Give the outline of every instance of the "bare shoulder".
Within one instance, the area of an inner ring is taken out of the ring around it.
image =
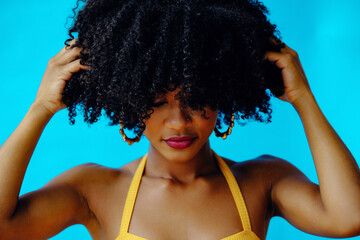
[[[98,164],[92,163],[85,163],[87,164],[82,164],[74,167],[64,172],[53,179],[46,185],[59,184],[69,184],[75,187],[80,187],[85,184],[92,184],[96,182],[108,181],[112,179],[116,178],[121,175],[122,170],[106,167]]]
[[[276,181],[290,177],[291,178],[295,177],[296,178],[301,177],[299,178],[307,179],[307,177],[293,164],[291,162],[279,157],[267,154],[265,154],[255,158],[255,163],[259,163],[261,170],[266,177],[275,182]]]
[[[118,168],[108,167],[99,164],[93,163],[87,163],[75,166],[64,172],[52,180],[50,183],[56,181],[70,181],[75,184],[78,183],[88,183],[101,182],[105,181],[106,182],[114,180],[118,180],[119,177],[132,177],[132,176],[141,160],[141,157],[136,159],[132,160]]]
[[[110,190],[116,187],[118,191],[121,191],[123,185],[126,188],[134,173],[139,162],[140,158],[131,161],[125,164],[119,168],[108,167],[94,163],[88,163],[79,165],[72,168],[64,172],[53,179],[46,185],[67,185],[72,187],[78,191],[86,200],[90,200],[94,196],[96,196],[99,191]]]
[[[281,185],[288,184],[294,181],[299,181],[310,183],[310,180],[294,165],[288,161],[282,158],[268,154],[264,154],[248,160],[239,161],[235,161],[227,159],[224,159],[229,166],[237,180],[240,185],[246,190],[247,188],[252,189],[257,189],[257,191],[262,193],[265,196],[271,196],[275,187]],[[250,190],[248,191],[252,193],[249,195],[255,195],[258,194]]]
[[[264,154],[257,157],[251,159],[240,161],[235,161],[225,158],[223,158],[226,163],[236,172],[240,171],[242,172],[246,172],[249,174],[256,174],[256,175],[260,174],[264,177],[270,180],[271,179],[275,180],[277,178],[282,177],[288,175],[294,175],[292,174],[299,175],[297,174],[303,175],[301,171],[298,168],[288,161],[282,158],[272,155]]]
[[[229,166],[237,180],[244,195],[245,200],[249,209],[250,216],[254,219],[258,219],[259,214],[269,220],[275,215],[279,215],[277,212],[273,202],[274,195],[278,195],[279,186],[288,186],[295,182],[301,182],[310,184],[310,180],[294,165],[285,159],[275,156],[267,154],[264,154],[251,159],[235,161],[227,159],[225,161]],[[266,208],[262,209],[264,205]]]
[[[113,212],[118,212],[121,214],[124,201],[134,172],[138,163],[138,158],[126,164],[119,168],[112,168],[93,163],[82,164],[74,167],[66,171],[50,181],[47,185],[52,186],[67,186],[75,190],[82,198],[88,212],[82,224],[86,227],[94,239],[100,239],[104,238],[104,234],[107,235],[111,232],[110,228],[117,228],[118,223],[118,219],[113,216]]]

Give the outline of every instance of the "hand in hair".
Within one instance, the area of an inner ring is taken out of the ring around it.
[[[281,52],[267,52],[265,55],[265,59],[275,63],[277,67],[282,70],[282,78],[284,83],[285,89],[285,93],[277,98],[290,103],[294,105],[302,96],[309,93],[312,94],[309,84],[296,51],[285,45],[285,47],[281,49]]]
[[[51,114],[55,114],[59,110],[66,108],[65,104],[62,101],[62,93],[66,83],[66,81],[70,79],[73,73],[78,71],[81,69],[87,69],[88,67],[80,63],[80,59],[76,58],[80,55],[81,48],[73,46],[77,39],[73,39],[70,43],[70,45],[65,46],[60,52],[49,60],[47,67],[44,74],[36,96],[35,102],[39,103],[47,111]]]

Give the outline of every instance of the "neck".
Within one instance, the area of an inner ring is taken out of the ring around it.
[[[169,179],[177,183],[184,184],[190,183],[200,177],[205,177],[216,173],[220,170],[217,165],[217,161],[210,147],[209,141],[204,144],[204,145],[199,152],[192,156],[187,159],[182,157],[186,154],[181,155],[181,157],[173,157],[170,159],[165,156],[150,144],[144,175],[148,177]]]

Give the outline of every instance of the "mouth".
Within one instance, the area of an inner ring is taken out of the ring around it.
[[[172,137],[164,140],[168,146],[169,146],[175,149],[184,149],[190,146],[194,142],[196,138],[194,137],[188,136],[184,136],[186,137]]]

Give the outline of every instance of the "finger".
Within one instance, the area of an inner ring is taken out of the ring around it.
[[[74,44],[79,40],[75,38],[71,40],[68,44],[68,45],[65,46],[65,50],[72,49]]]
[[[285,47],[283,49],[282,47],[280,51],[283,53],[286,53],[290,54],[296,58],[298,58],[298,53],[287,45],[285,44],[284,43]]]
[[[76,47],[73,48],[69,50],[66,50],[66,51],[63,55],[59,60],[59,64],[67,64],[73,61],[78,57],[80,56],[80,52],[82,51],[82,48]]]
[[[72,46],[76,43],[77,39],[73,39],[67,44],[69,45],[65,45],[59,52],[58,55],[61,55],[67,52],[67,51],[72,49],[73,48]]]
[[[291,55],[293,56],[295,61],[296,61],[296,63],[300,68],[298,69],[301,69],[302,73],[303,74],[305,75],[298,53],[294,50],[286,45],[286,47],[282,49],[281,50],[282,53],[286,53]]]
[[[54,62],[62,64],[64,64],[71,61],[71,60],[72,59],[70,55],[69,57],[69,52],[71,56],[71,53],[72,54],[80,54],[81,48],[77,47],[71,47],[71,48],[66,45],[60,50],[58,54],[56,54],[53,58]],[[73,46],[75,43],[77,39],[73,39],[69,44],[72,44],[69,46]],[[65,59],[64,57],[65,55]],[[69,59],[70,57],[70,61]]]
[[[80,64],[80,59],[78,59],[66,65],[63,71],[66,73],[64,77],[62,78],[65,80],[69,80],[71,78],[72,74],[78,72],[80,69],[87,70],[89,69],[89,67],[85,65]]]
[[[295,56],[290,52],[288,52],[288,48],[287,50],[283,50],[285,51],[281,53],[275,52],[268,52],[265,54],[264,59],[266,59],[272,62],[276,62],[275,63],[278,67],[282,69],[290,64],[292,64],[294,65],[300,70],[301,74],[305,76],[305,74],[300,61],[296,52],[296,56]]]
[[[67,50],[63,51],[65,52],[60,52],[60,53],[53,57],[54,62],[59,65],[65,65],[73,61],[79,56],[82,49],[78,47],[74,47],[74,48]],[[65,49],[65,48],[66,47],[62,48]]]
[[[277,37],[273,35],[271,38],[271,40],[274,44],[278,44],[280,43],[284,45],[285,46],[280,49],[281,54],[282,53],[288,53],[295,57],[298,57],[298,55],[296,51],[291,48],[286,44],[278,38]]]
[[[306,79],[306,76],[300,62],[297,61],[298,58],[296,58],[290,54],[288,53],[268,52],[265,55],[264,59],[268,60],[275,63],[275,64],[279,69],[283,69],[286,68],[296,70],[305,81],[305,83],[309,88],[310,90],[310,87]]]
[[[282,70],[282,69],[287,68],[291,69],[295,69],[301,74],[303,78],[307,78],[305,76],[305,74],[301,66],[301,65],[294,56],[289,53],[268,52],[267,52],[265,55],[264,59],[266,59],[272,62],[274,62],[277,67]]]
[[[289,65],[289,62],[293,61],[293,56],[287,53],[269,52],[267,52],[264,57],[264,59],[271,61],[269,62],[273,62],[281,69],[282,69]]]
[[[274,35],[271,37],[270,36],[270,40],[273,44],[277,45],[282,44],[284,44],[283,41],[282,41]]]

